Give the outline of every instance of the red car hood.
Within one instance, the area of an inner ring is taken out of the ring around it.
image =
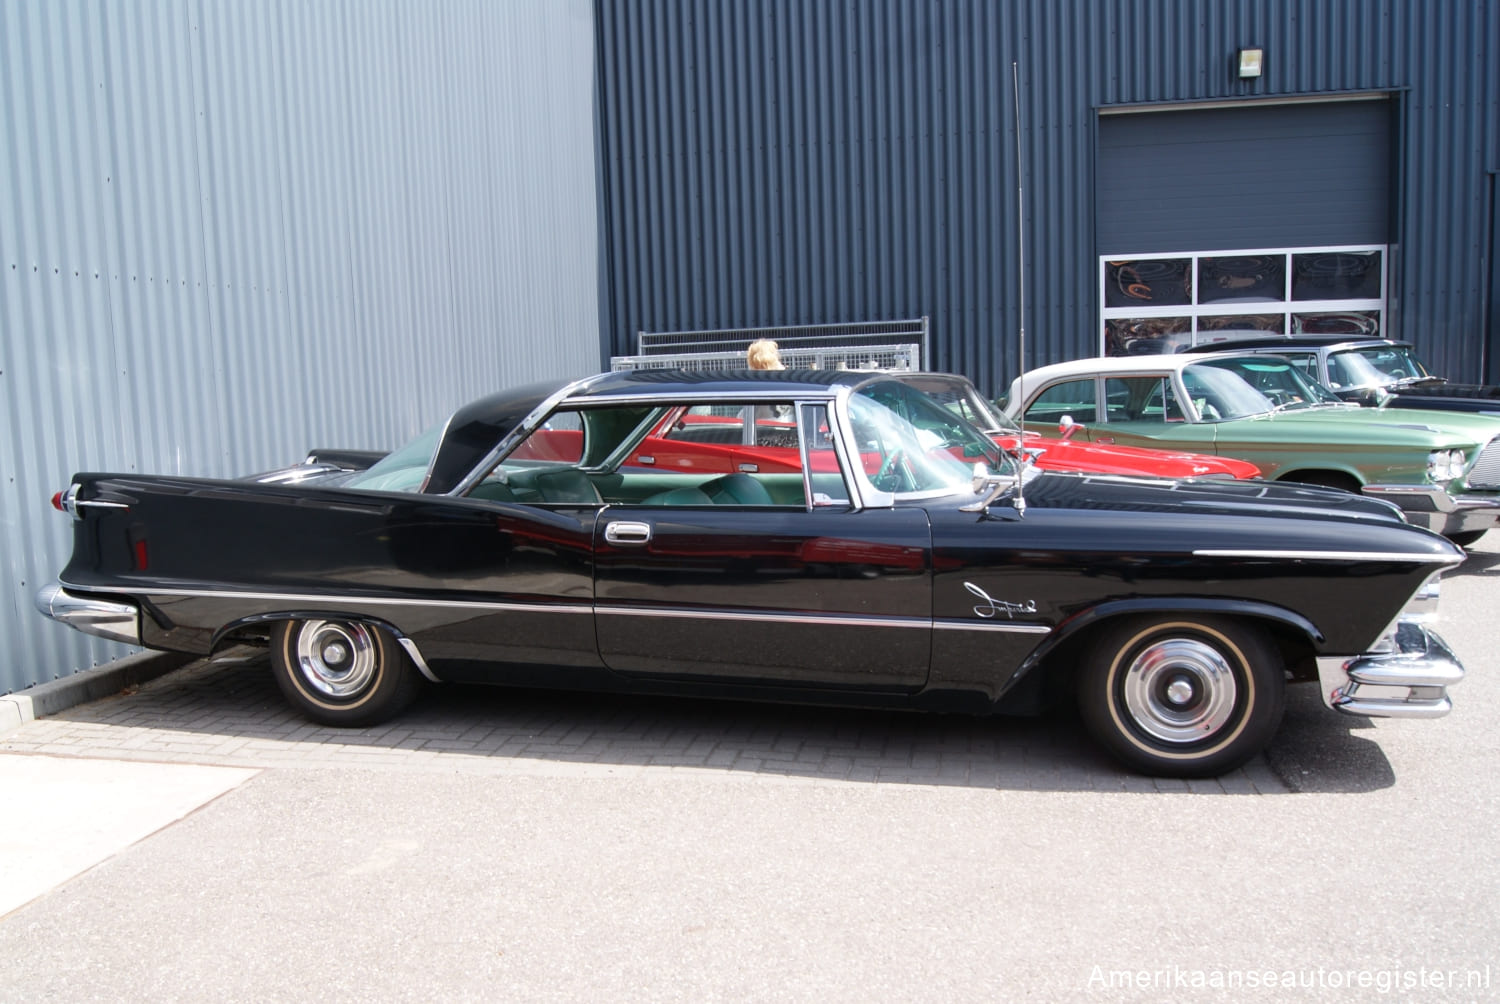
[[[1026,433],[1026,445],[1046,450],[1035,464],[1041,470],[1157,476],[1176,478],[1215,475],[1226,475],[1239,479],[1258,478],[1262,472],[1251,463],[1231,458],[1210,455],[1044,438],[1036,433]],[[1016,444],[1015,436],[995,435],[995,439],[1002,447],[1013,448]]]

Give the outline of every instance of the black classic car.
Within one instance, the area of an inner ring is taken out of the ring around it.
[[[398,714],[427,682],[472,681],[976,712],[1034,713],[1051,700],[1077,698],[1087,727],[1122,761],[1145,772],[1185,776],[1223,773],[1257,753],[1278,728],[1288,681],[1316,681],[1329,708],[1355,715],[1430,717],[1445,714],[1462,666],[1421,620],[1435,603],[1436,579],[1464,553],[1379,500],[1309,487],[1224,479],[1172,480],[1038,470],[914,388],[873,373],[640,371],[502,392],[459,409],[446,422],[391,455],[329,454],[278,474],[242,480],[80,473],[53,503],[75,519],[72,561],[37,598],[43,613],[82,630],[151,648],[207,654],[237,642],[268,644],[278,685],[292,704],[317,722],[360,727]]]
[[[1294,335],[1237,343],[1236,351],[1278,355],[1292,361],[1311,378],[1334,392],[1340,399],[1364,405],[1446,411],[1483,412],[1500,415],[1500,386],[1456,383],[1431,373],[1409,342],[1344,335]],[[1202,346],[1187,351],[1210,351],[1216,346]]]

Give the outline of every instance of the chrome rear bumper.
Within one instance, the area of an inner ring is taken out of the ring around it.
[[[49,618],[87,633],[137,646],[141,645],[138,607],[129,602],[106,600],[70,593],[58,583],[52,583],[38,591],[35,600],[36,607]]]
[[[1343,713],[1372,717],[1436,718],[1447,714],[1452,706],[1445,689],[1461,681],[1465,673],[1461,663],[1441,638],[1415,621],[1399,621],[1389,650],[1350,657],[1321,657],[1317,660],[1321,692],[1326,706]]]

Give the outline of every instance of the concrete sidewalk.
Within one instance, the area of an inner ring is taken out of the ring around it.
[[[195,657],[176,653],[146,651],[12,694],[0,696],[0,737],[4,737],[30,721],[60,712],[75,706],[122,693],[188,664]]]
[[[253,769],[0,754],[0,804],[11,808],[6,825],[0,831],[0,918],[178,819],[259,773]]]

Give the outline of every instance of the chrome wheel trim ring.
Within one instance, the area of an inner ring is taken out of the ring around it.
[[[1156,740],[1179,745],[1200,742],[1214,735],[1228,723],[1233,714],[1239,690],[1231,666],[1218,649],[1202,641],[1188,638],[1170,638],[1148,645],[1135,656],[1124,674],[1123,694],[1127,710],[1136,726]]]
[[[318,692],[333,698],[346,698],[357,695],[366,689],[375,675],[378,664],[376,641],[371,629],[362,624],[326,621],[310,621],[302,624],[297,637],[297,665],[302,678]]]

